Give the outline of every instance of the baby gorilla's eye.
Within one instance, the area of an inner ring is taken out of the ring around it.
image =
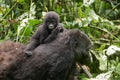
[[[56,19],[51,19],[51,23],[54,24],[56,24],[56,22],[57,24]]]
[[[56,25],[56,24],[55,20],[54,22],[51,23],[55,25]]]
[[[49,23],[51,22],[47,22],[47,25],[51,24]]]

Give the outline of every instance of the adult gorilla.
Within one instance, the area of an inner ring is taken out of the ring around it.
[[[14,75],[13,79],[16,80],[68,80],[71,73],[74,69],[75,68],[75,64],[76,62],[80,62],[81,64],[85,64],[90,61],[89,54],[88,52],[90,47],[91,47],[91,42],[89,38],[82,32],[80,30],[76,30],[77,29],[73,30],[69,30],[65,31],[62,33],[58,34],[57,39],[51,42],[52,43],[42,44],[33,51],[35,54],[28,59],[21,65],[21,67],[19,66],[17,70],[12,73],[12,77]]]

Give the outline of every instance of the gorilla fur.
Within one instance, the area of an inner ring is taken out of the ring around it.
[[[42,44],[39,46],[33,51],[34,55],[27,59],[27,58],[24,57],[26,56],[21,53],[18,55],[23,55],[23,56],[11,56],[16,58],[15,59],[19,58],[18,57],[22,59],[17,60],[19,62],[14,61],[14,59],[12,65],[18,65],[16,66],[15,66],[9,70],[7,70],[6,74],[7,74],[5,78],[2,80],[69,80],[70,75],[73,71],[75,67],[75,63],[78,62],[82,64],[87,64],[88,61],[88,64],[90,60],[88,51],[91,46],[91,42],[89,38],[82,32],[80,30],[76,30],[77,29],[73,30],[67,30],[62,33],[58,34],[58,35],[55,40],[50,43],[44,44]],[[20,52],[16,51],[16,54],[14,51],[13,54],[15,53],[16,55]],[[3,53],[6,54],[7,54],[7,52]],[[10,55],[8,51],[9,57]],[[2,63],[4,62],[2,61],[1,61]],[[4,44],[3,42],[3,44],[2,47]],[[15,51],[15,49],[13,50]],[[10,67],[9,65],[8,67]]]
[[[38,29],[34,34],[31,39],[29,44],[27,46],[25,50],[25,53],[29,56],[33,55],[32,54],[32,51],[37,47],[42,44],[51,42],[51,41],[55,39],[57,34],[61,32],[63,32],[64,28],[63,27],[60,23],[59,20],[59,16],[56,12],[52,11],[48,12],[47,12],[44,18],[44,21],[42,25],[40,25]]]
[[[10,41],[5,41],[7,42],[0,43],[0,80],[9,80],[8,75],[6,74],[10,73],[10,70],[14,69],[17,65],[18,64],[22,62],[26,59],[25,54],[23,52],[24,47],[25,49],[25,45],[18,43],[17,43]]]

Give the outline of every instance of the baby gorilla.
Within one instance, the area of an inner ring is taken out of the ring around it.
[[[12,80],[69,80],[70,75],[73,71],[75,67],[75,63],[78,62],[83,65],[89,63],[90,60],[88,51],[91,46],[91,41],[84,33],[79,30],[75,30],[77,29],[73,30],[67,30],[62,33],[60,33],[57,35],[55,40],[51,42],[46,44],[42,44],[36,48],[33,52],[36,55],[34,55],[26,60],[17,70],[11,72],[14,72],[9,75],[13,76]]]
[[[45,15],[44,22],[43,24],[39,26],[38,30],[36,32],[32,37],[29,44],[27,46],[25,50],[25,52],[28,56],[32,55],[32,52],[35,48],[41,44],[46,43],[48,43],[52,41],[56,38],[56,36],[59,32],[63,32],[63,28],[61,24],[59,22],[59,15],[55,12],[51,11],[49,12]]]

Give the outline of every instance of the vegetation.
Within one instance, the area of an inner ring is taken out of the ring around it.
[[[11,40],[18,42],[27,43],[34,32],[38,26],[38,25],[42,23],[43,19],[45,13],[52,10],[57,12],[60,16],[61,20],[61,22],[64,26],[65,27],[69,29],[78,28],[86,33],[92,40],[94,44],[94,45],[91,51],[91,54],[95,56],[91,59],[93,59],[93,62],[90,69],[91,69],[91,73],[93,74],[93,78],[92,79],[88,79],[83,75],[79,75],[79,78],[82,78],[82,80],[119,80],[120,78],[120,0],[0,0],[0,41]]]

